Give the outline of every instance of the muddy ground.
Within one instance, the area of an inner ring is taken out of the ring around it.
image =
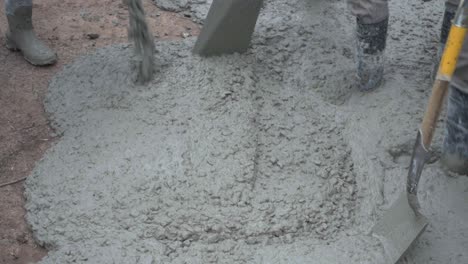
[[[116,43],[127,43],[127,11],[118,0],[88,1],[34,0],[33,19],[37,34],[58,53],[59,61],[55,66],[43,68],[33,67],[23,60],[20,54],[11,52],[4,47],[4,33],[7,29],[6,17],[3,11],[3,0],[0,0],[1,9],[0,18],[0,99],[0,184],[24,178],[30,173],[35,163],[57,138],[49,126],[42,103],[51,77],[79,55],[92,52],[97,48]],[[24,217],[23,181],[19,183],[0,188],[0,263],[28,263],[38,261],[48,252],[35,243]],[[199,26],[180,14],[161,11],[148,1],[144,1],[145,7],[149,14],[148,21],[155,36],[164,39],[173,39],[182,38],[182,33],[197,35]],[[88,34],[99,34],[98,39],[90,39]]]

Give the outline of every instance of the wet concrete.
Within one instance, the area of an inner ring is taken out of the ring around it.
[[[353,19],[344,15],[346,8],[344,2],[266,1],[252,40],[252,47],[245,54],[203,58],[190,53],[196,39],[156,43],[160,71],[152,82],[144,86],[135,85],[131,79],[129,62],[132,50],[126,45],[106,48],[77,60],[57,75],[51,83],[45,104],[53,125],[63,136],[38,165],[26,184],[28,219],[37,238],[51,250],[42,263],[321,263],[385,263],[385,247],[380,239],[371,235],[371,228],[404,189],[409,158],[404,151],[394,150],[413,140],[428,94],[430,69],[438,41],[428,41],[429,36],[435,36],[439,16],[434,6],[422,6],[418,3],[394,3],[386,65],[385,84],[373,93],[360,93],[353,84],[355,80]],[[421,206],[431,224],[401,263],[464,263],[468,258],[465,252],[467,232],[465,202],[467,198],[468,177],[448,178],[437,162],[428,166],[420,186]],[[422,12],[429,19],[422,22],[413,18]],[[439,133],[434,145],[442,143]],[[409,25],[418,30],[405,32]]]

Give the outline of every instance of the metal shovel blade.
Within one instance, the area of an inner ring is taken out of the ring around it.
[[[211,56],[235,53],[243,53],[249,48],[252,35],[264,0],[214,0],[207,15],[202,31],[201,31],[194,48],[194,53],[204,56]]]
[[[396,263],[404,254],[411,245],[424,231],[428,224],[428,220],[423,215],[415,213],[408,203],[407,195],[404,191],[396,201],[385,213],[379,222],[373,227],[372,231],[375,236],[380,239],[384,247],[385,253],[387,257],[387,263]]]
[[[387,263],[395,264],[404,254],[411,245],[424,231],[428,224],[427,218],[422,215],[420,211],[420,207],[417,195],[418,186],[423,168],[430,155],[422,140],[422,132],[418,131],[416,142],[414,147],[407,179],[407,192],[402,193],[393,205],[385,212],[380,221],[376,223],[372,230],[374,235],[382,241],[387,258]]]

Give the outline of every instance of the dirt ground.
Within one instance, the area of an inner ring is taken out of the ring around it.
[[[7,22],[4,12],[0,13],[0,82],[0,184],[23,179],[29,174],[35,163],[44,153],[57,137],[49,127],[47,118],[43,108],[42,101],[51,77],[65,65],[81,54],[91,52],[96,48],[115,43],[127,42],[128,13],[121,0],[34,0],[34,11],[33,20],[37,34],[58,53],[59,61],[55,66],[43,68],[34,67],[25,62],[20,53],[12,53],[4,47],[4,33],[7,29]],[[36,262],[46,255],[46,250],[35,243],[24,218],[24,201],[22,180],[17,183],[0,188],[0,263],[25,263]],[[147,12],[149,25],[156,37],[167,39],[181,38],[183,36],[199,34],[199,27],[181,14],[170,13],[159,10],[149,0],[143,1]],[[88,34],[99,34],[98,39],[91,39]],[[3,12],[4,0],[0,0]]]

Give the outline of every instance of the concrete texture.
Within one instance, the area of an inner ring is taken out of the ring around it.
[[[195,53],[203,56],[237,53],[243,53],[248,49],[262,5],[263,0],[214,0],[211,6],[207,17],[205,20],[204,25],[195,45],[194,50]]]
[[[164,10],[173,12],[184,13],[185,16],[190,17],[194,21],[198,23],[203,23],[208,13],[211,4],[214,0],[152,0],[153,3],[158,7]]]
[[[437,43],[437,27],[443,8],[441,4],[426,5],[401,1],[393,3],[385,84],[373,93],[361,94],[353,86],[355,69],[353,57],[353,19],[345,15],[345,2],[286,0],[266,1],[250,49],[246,54],[204,58],[191,55],[194,38],[179,42],[161,42],[156,44],[161,71],[149,85],[137,86],[131,81],[129,61],[132,52],[128,46],[109,47],[77,60],[57,75],[51,83],[45,104],[53,125],[62,136],[61,141],[51,148],[26,182],[28,220],[38,241],[50,249],[49,255],[40,263],[317,263],[324,264],[357,263],[385,263],[388,258],[384,241],[371,235],[371,227],[404,190],[411,149],[428,95],[429,78]],[[426,168],[420,186],[421,205],[430,225],[400,263],[467,263],[468,212],[466,208],[468,177],[449,177],[435,161]],[[439,132],[434,145],[439,147],[442,141]]]

